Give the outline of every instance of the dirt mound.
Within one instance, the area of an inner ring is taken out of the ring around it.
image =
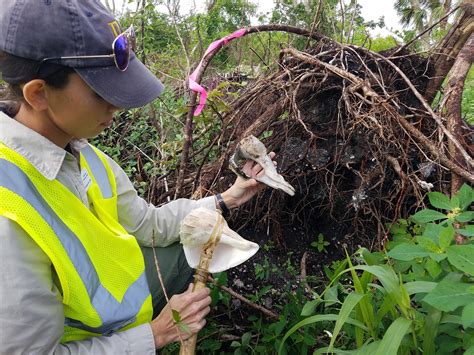
[[[370,248],[379,243],[387,236],[388,226],[402,215],[406,215],[421,204],[426,191],[430,189],[443,190],[449,173],[442,169],[427,153],[429,149],[418,137],[426,137],[434,146],[438,127],[415,94],[424,92],[432,71],[428,59],[395,48],[380,55],[358,47],[344,46],[328,40],[320,40],[317,45],[304,51],[289,48],[282,50],[277,71],[248,85],[223,116],[219,158],[213,161],[201,161],[201,165],[194,168],[200,172],[184,186],[183,195],[203,196],[207,193],[225,189],[235,177],[227,168],[228,159],[239,140],[250,134],[260,137],[268,148],[277,152],[278,167],[283,176],[295,187],[297,192],[294,198],[269,189],[233,215],[231,222],[236,228],[258,227],[273,237],[278,245],[284,245],[288,238],[283,231],[296,225],[302,227],[309,236],[321,231],[328,239],[356,237],[356,243]]]

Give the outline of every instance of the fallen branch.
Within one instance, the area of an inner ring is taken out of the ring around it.
[[[227,287],[219,284],[217,281],[210,276],[208,276],[208,280],[213,284],[218,287],[222,290],[230,294],[232,297],[236,298],[245,303],[251,307],[258,310],[268,316],[275,319],[279,319],[279,315],[263,307],[252,302],[243,296],[239,294],[230,288]]]

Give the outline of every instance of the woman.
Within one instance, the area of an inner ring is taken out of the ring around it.
[[[0,111],[0,258],[1,262],[0,305],[0,354],[31,353],[118,354],[123,353],[154,354],[156,349],[192,334],[178,333],[169,308],[176,309],[193,334],[204,327],[210,304],[209,289],[191,292],[192,271],[187,265],[178,241],[179,223],[188,212],[197,207],[231,209],[249,200],[262,186],[254,180],[237,179],[236,183],[224,193],[196,201],[181,199],[159,208],[149,205],[139,197],[122,169],[110,158],[86,142],[112,124],[114,113],[121,108],[141,107],[154,99],[162,92],[162,85],[129,50],[134,41],[132,29],[121,33],[117,22],[97,0],[3,0],[0,15],[0,71],[19,103],[19,110],[9,116]],[[167,292],[174,295],[166,306],[153,261],[152,238],[154,238]],[[248,174],[257,174],[261,167],[246,164]]]

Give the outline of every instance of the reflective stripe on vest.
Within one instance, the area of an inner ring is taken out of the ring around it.
[[[99,186],[103,198],[111,198],[113,195],[111,186],[108,177],[106,170],[102,162],[95,152],[91,146],[88,145],[82,149],[81,152],[86,160],[90,168],[93,172],[93,174]]]
[[[149,294],[145,271],[127,290],[120,304],[101,284],[96,271],[82,243],[55,213],[39,193],[26,175],[15,165],[0,158],[0,185],[15,193],[32,205],[35,209],[51,227],[60,240],[83,282],[93,305],[100,317],[104,326],[93,328],[85,326],[82,328],[80,322],[67,319],[66,324],[90,331],[103,334],[122,328],[126,324],[133,322],[135,317]]]

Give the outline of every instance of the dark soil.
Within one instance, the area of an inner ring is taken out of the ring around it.
[[[390,224],[422,207],[427,190],[447,191],[451,175],[428,152],[432,146],[439,146],[437,125],[414,94],[414,87],[422,96],[433,69],[428,59],[402,51],[392,60],[404,73],[405,79],[384,58],[361,48],[340,46],[332,42],[321,42],[304,52],[283,50],[278,68],[244,88],[237,99],[228,103],[230,109],[219,116],[221,131],[214,133],[213,142],[220,142],[206,151],[199,150],[187,168],[191,174],[180,190],[172,177],[168,182],[170,192],[158,181],[156,194],[159,204],[176,189],[184,197],[199,198],[228,188],[236,177],[228,168],[228,160],[241,139],[251,134],[260,138],[268,149],[277,153],[278,170],[297,192],[293,197],[268,188],[234,213],[228,222],[242,237],[258,243],[262,249],[245,263],[228,271],[227,286],[276,313],[288,302],[292,290],[304,288],[308,299],[312,297],[311,290],[319,292],[328,284],[327,268],[363,247],[372,251],[380,249],[389,236]],[[248,317],[260,312],[234,299],[228,309],[217,312],[220,324],[228,324],[233,334],[242,335],[242,327],[248,324]],[[328,244],[321,250],[311,244],[317,241],[320,234]],[[432,144],[420,143],[420,135]]]
[[[396,123],[386,119],[387,115],[377,107],[366,107],[366,111],[352,112],[353,107],[364,107],[358,99],[348,100],[347,83],[330,73],[327,77],[317,79],[298,91],[284,94],[277,85],[262,85],[257,94],[252,96],[251,91],[258,88],[258,82],[243,93],[240,99],[233,103],[234,110],[241,109],[245,114],[233,120],[237,123],[228,127],[223,135],[225,140],[235,139],[258,119],[267,127],[255,132],[272,131],[271,137],[263,140],[267,147],[277,153],[278,170],[296,189],[296,195],[292,197],[269,188],[235,213],[228,224],[243,237],[260,245],[260,251],[245,263],[228,271],[227,286],[256,303],[278,314],[282,313],[282,306],[289,301],[288,293],[303,288],[307,300],[312,299],[311,291],[321,292],[329,281],[325,269],[355,252],[362,247],[372,250],[380,248],[384,238],[388,237],[388,226],[399,218],[412,212],[420,201],[410,186],[403,185],[399,176],[384,158],[389,155],[394,156],[405,164],[404,170],[418,173],[422,180],[433,182],[438,190],[442,190],[444,178],[433,168],[425,173],[422,168],[427,161]],[[415,112],[419,104],[399,76],[386,66],[378,64],[361,52],[367,66],[384,77],[385,89],[397,98],[401,115]],[[241,335],[250,315],[260,315],[258,311],[234,299],[229,310],[219,313],[219,324],[227,324],[236,331],[230,333]],[[227,170],[225,162],[228,152],[223,152],[220,161],[202,174],[201,185],[206,186],[205,180],[218,182],[211,187],[219,192],[230,186],[235,176]],[[420,91],[424,90],[428,65],[425,59],[413,57],[403,62],[402,69]],[[341,66],[364,79],[370,78],[359,58],[345,51],[345,61]],[[287,71],[298,73],[314,70],[310,65],[289,61],[285,65]],[[360,124],[366,115],[374,117],[384,128],[383,136],[370,123]],[[317,242],[320,233],[328,244],[321,250],[310,243]],[[285,107],[282,103],[287,96],[293,97],[296,102]],[[294,105],[298,108],[304,126],[297,121]],[[254,99],[255,103],[244,110],[245,102]],[[421,126],[429,133],[433,126],[429,123]],[[375,91],[382,95],[384,90],[372,83]]]

